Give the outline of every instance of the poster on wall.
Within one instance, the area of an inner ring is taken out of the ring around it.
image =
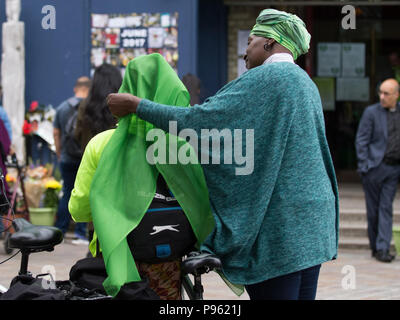
[[[104,63],[108,63],[120,68],[123,75],[128,62],[136,57],[156,52],[161,54],[176,72],[178,63],[178,13],[143,13],[121,14],[92,14],[91,33],[91,74],[93,75],[94,69]]]
[[[342,77],[365,77],[365,43],[342,43]]]
[[[318,65],[317,70],[317,77],[336,77],[340,76],[341,68],[341,43],[336,43],[322,42],[318,43],[317,52]]]
[[[320,94],[322,105],[324,111],[334,111],[335,109],[335,78],[321,77],[314,77],[313,80],[314,82],[317,86]]]
[[[337,89],[336,96],[337,101],[361,101],[365,102],[369,101],[369,80],[368,76],[363,78],[337,78],[337,82],[336,85]]]

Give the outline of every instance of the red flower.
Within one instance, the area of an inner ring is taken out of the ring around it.
[[[23,133],[24,135],[28,135],[31,133],[32,127],[31,129],[31,124],[26,120],[25,119],[23,126]]]
[[[29,111],[31,111],[31,112],[36,110],[39,105],[38,101],[32,101],[30,107]]]

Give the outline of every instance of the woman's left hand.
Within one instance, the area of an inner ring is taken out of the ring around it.
[[[130,113],[136,113],[137,108],[141,100],[141,99],[133,95],[126,93],[112,93],[107,96],[107,104],[112,114],[120,118],[121,117],[125,116]]]

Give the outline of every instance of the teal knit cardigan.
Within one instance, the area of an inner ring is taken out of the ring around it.
[[[201,138],[202,129],[232,130],[241,128],[243,136],[243,155],[250,140],[244,139],[246,129],[254,129],[254,167],[251,174],[237,175],[238,163],[224,163],[224,147],[219,150],[203,150],[199,141],[199,156],[205,154],[212,158],[219,152],[221,164],[203,164],[211,204],[216,224],[215,228],[203,244],[202,248],[218,255],[222,259],[224,276],[231,282],[237,284],[252,284],[307,268],[336,258],[338,245],[339,204],[336,177],[326,138],[322,107],[318,89],[306,73],[297,65],[284,62],[261,65],[250,70],[228,84],[201,105],[196,105],[192,108],[167,107],[143,99],[137,109],[137,116],[168,132],[170,121],[177,121],[178,134],[184,128],[194,129]]]

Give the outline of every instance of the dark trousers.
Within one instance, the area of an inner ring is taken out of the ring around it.
[[[51,151],[51,150],[46,141],[40,137],[36,135],[32,135],[31,142],[31,151],[32,163],[35,165],[39,165],[54,164],[57,158],[55,153]]]
[[[393,202],[395,196],[400,175],[400,165],[389,165],[382,163],[377,167],[372,169],[362,176],[363,187],[365,194],[367,212],[368,228],[368,234],[371,250],[389,250],[392,236]]]
[[[319,273],[321,265],[316,265],[316,266],[285,275],[274,278],[255,284],[245,286],[251,300],[314,300],[316,295]]]
[[[70,213],[68,209],[68,203],[73,189],[76,176],[79,166],[79,164],[63,162],[59,163],[61,175],[63,180],[63,195],[59,202],[56,224],[54,225],[58,228],[61,229],[63,233],[67,232],[70,223],[71,217]],[[87,238],[87,232],[86,223],[76,223],[75,228],[75,235],[80,238]]]

